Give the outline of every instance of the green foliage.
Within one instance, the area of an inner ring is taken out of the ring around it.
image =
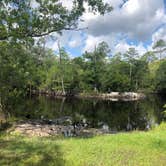
[[[99,92],[121,91],[119,92],[128,91],[135,91],[148,89],[154,90],[155,85],[158,90],[162,91],[165,84],[164,80],[165,78],[164,74],[165,69],[164,67],[165,63],[161,61],[147,62],[147,59],[142,58],[135,58],[130,55],[136,55],[135,50],[129,50],[126,55],[118,54],[113,57],[109,57],[109,53],[110,51],[107,43],[103,42],[98,45],[93,52],[85,52],[82,56],[71,59],[64,48],[60,48],[60,55],[62,56],[56,55],[50,50],[45,48],[42,39],[36,46],[29,46],[14,42],[10,43],[3,41],[0,46],[2,51],[0,56],[1,70],[1,80],[0,84],[1,98],[1,104],[10,106],[9,101],[15,101],[14,99],[21,95],[25,95],[29,92],[35,89],[35,90],[62,91],[62,76],[65,91],[82,92]]]
[[[129,49],[129,51],[124,55],[118,54],[113,57],[109,57],[109,53],[110,51],[107,43],[103,42],[98,45],[93,52],[85,52],[82,56],[71,59],[64,48],[60,48],[60,55],[62,56],[56,55],[50,50],[45,48],[42,39],[36,46],[13,42],[9,43],[4,41],[0,43],[0,46],[2,51],[0,55],[1,75],[0,83],[1,101],[1,106],[10,105],[9,103],[13,101],[14,103],[17,96],[24,95],[33,90],[56,90],[62,91],[62,76],[65,91],[82,92],[102,92],[119,91],[121,92],[126,91],[151,90],[157,89],[158,91],[163,92],[165,88],[165,61],[155,61],[149,62],[145,57],[137,58],[134,56],[137,55],[136,50]]]
[[[166,61],[165,60],[161,62],[159,67],[157,71],[156,72],[156,89],[161,92],[165,92],[166,90]]]
[[[59,77],[64,77],[65,85],[68,89],[72,85],[74,89],[74,81],[73,79],[77,74],[74,77],[73,70],[74,66],[70,65],[69,59],[66,59],[68,55],[61,49],[61,53],[63,56],[62,63],[58,65],[58,61],[52,57],[52,53],[44,47],[44,39],[40,39],[36,46],[34,42],[34,37],[41,37],[46,36],[53,32],[61,33],[64,30],[72,30],[77,28],[78,21],[81,16],[85,12],[84,3],[88,3],[89,9],[93,12],[103,14],[112,10],[108,3],[105,3],[101,0],[93,0],[95,1],[87,0],[74,0],[70,2],[73,4],[72,10],[68,10],[59,0],[38,0],[34,1],[30,0],[2,0],[0,3],[0,48],[2,51],[0,54],[0,64],[1,68],[0,79],[0,101],[1,109],[5,107],[9,107],[9,101],[14,101],[14,98],[21,95],[26,95],[27,91],[31,91],[33,89],[38,89],[42,88],[51,89],[59,89]],[[34,2],[37,5],[33,5]]]
[[[3,107],[4,106],[9,104],[8,102],[12,102],[11,98],[12,99],[17,97],[17,95],[24,95],[23,92],[26,88],[28,80],[28,78],[32,70],[32,63],[31,59],[29,59],[25,50],[24,46],[14,43],[1,42],[0,45],[1,52],[0,57],[0,64],[1,68],[0,73],[0,96]],[[6,104],[7,101],[8,104]]]
[[[41,48],[33,47],[31,49],[27,49],[27,45],[25,45],[18,43],[13,42],[11,43],[4,41],[0,43],[0,49],[2,50],[0,54],[0,64],[1,68],[0,73],[0,95],[1,103],[4,109],[10,110],[11,105],[15,103],[18,97],[23,96],[25,97],[30,90],[34,89],[38,89],[39,86],[44,82],[46,78],[46,74],[49,68],[52,64],[52,58],[53,60],[52,54],[50,50],[42,52],[43,55],[40,54],[39,51]]]
[[[85,54],[83,54],[83,58],[84,58],[86,62],[85,65],[85,79],[87,84],[89,84],[91,90],[93,90],[94,89],[96,91],[103,89],[101,88],[102,82],[102,75],[105,71],[106,67],[106,59],[108,56],[108,54],[110,51],[108,46],[107,43],[103,42],[101,42],[95,49],[93,52],[85,52]]]
[[[85,3],[87,3],[91,12],[103,14],[112,10],[109,4],[105,3],[101,0],[74,0],[71,2],[73,6],[71,10],[66,9],[59,0],[36,0],[36,6],[32,5],[32,0],[13,1],[11,0],[2,0],[0,3],[0,57],[0,101],[1,109],[10,109],[10,105],[16,101],[18,96],[25,96],[33,90],[60,90],[82,92],[94,92],[92,93],[115,91],[135,91],[147,89],[164,92],[166,88],[165,77],[165,62],[156,62],[155,52],[147,52],[143,57],[139,58],[138,51],[131,47],[124,55],[120,53],[116,56],[110,57],[110,50],[106,42],[100,42],[92,52],[85,52],[82,56],[71,59],[64,48],[59,48],[59,55],[55,55],[54,51],[45,48],[45,41],[43,37],[48,35],[53,32],[61,33],[64,30],[76,29],[79,19],[85,11]],[[165,43],[163,40],[159,40],[154,47],[154,49],[160,49],[160,54],[165,48]],[[40,37],[39,42],[34,41],[34,37]]]
[[[166,104],[162,107],[166,109]]]
[[[132,85],[134,90],[142,89],[147,87],[148,85],[148,81],[150,80],[147,80],[149,73],[148,63],[146,61],[140,60],[135,60],[133,64],[133,68],[132,81]]]
[[[155,52],[149,51],[145,53],[141,58],[141,60],[148,62],[146,63],[151,63],[157,60],[157,58],[155,54],[153,53]]]
[[[115,59],[117,58],[113,59],[112,60],[102,78],[103,78],[103,87],[104,91],[108,92],[111,91],[128,91],[130,88],[130,79],[128,74],[129,72],[129,68],[130,68],[129,64],[119,59]]]
[[[49,34],[53,32],[57,32],[60,33],[64,30],[71,30],[77,28],[78,19],[82,16],[83,12],[85,12],[84,3],[88,1],[88,5],[92,12],[97,12],[103,14],[112,10],[108,3],[105,3],[101,0],[74,0],[70,2],[74,4],[71,10],[69,10],[65,7],[63,5],[60,0],[38,0],[34,1],[37,5],[33,6],[33,0],[14,0],[16,1],[8,0],[2,0],[0,3],[0,40],[8,40],[12,38],[13,40],[20,39],[26,39],[34,37],[41,37]]]
[[[161,39],[159,40],[154,44],[153,49],[166,47],[166,44],[164,40]]]

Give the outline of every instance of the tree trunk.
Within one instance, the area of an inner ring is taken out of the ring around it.
[[[138,79],[136,79],[136,82],[135,87],[137,91],[138,89]]]
[[[160,56],[159,58],[160,58],[161,61],[161,51],[162,53],[161,47],[159,52]]]
[[[131,89],[132,81],[132,66],[130,62],[130,87]]]
[[[31,99],[32,91],[32,87],[30,83],[30,88],[29,86],[30,90],[29,94],[30,92],[30,97]]]
[[[60,44],[58,40],[58,42],[59,56],[60,72],[61,74],[61,83],[62,89],[62,93],[65,94],[64,81],[63,76],[63,72],[62,68],[63,70],[62,62],[62,58]]]
[[[1,96],[0,98],[0,111],[3,111],[3,105],[2,107]]]
[[[61,79],[62,91],[64,95],[65,93],[64,84],[63,77],[62,75]]]

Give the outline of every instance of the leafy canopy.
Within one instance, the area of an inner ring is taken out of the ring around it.
[[[70,10],[63,6],[60,0],[1,0],[0,3],[0,40],[8,40],[12,38],[23,39],[29,37],[39,37],[47,35],[53,32],[57,32],[60,33],[64,30],[69,30],[76,29],[78,24],[78,20],[85,10],[84,4],[87,3],[89,7],[89,11],[96,12],[98,11],[101,15],[112,10],[108,3],[103,3],[102,0],[75,0],[71,1],[72,5],[72,9]],[[34,1],[37,5],[33,6]]]

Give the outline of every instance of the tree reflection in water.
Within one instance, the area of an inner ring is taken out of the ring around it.
[[[55,99],[43,97],[35,97],[28,99],[21,99],[18,103],[14,105],[12,111],[10,112],[11,116],[10,118],[22,119],[26,120],[27,119],[34,120],[41,119],[51,121],[49,122],[55,121],[58,119],[63,119],[64,117],[68,117],[68,120],[64,122],[71,124],[75,127],[80,127],[101,128],[106,130],[110,130],[114,132],[120,131],[143,130],[148,130],[153,126],[161,122],[163,118],[161,113],[162,107],[166,101],[164,97],[152,95],[146,98],[146,99],[138,101],[108,101],[89,99],[67,98],[57,98]]]

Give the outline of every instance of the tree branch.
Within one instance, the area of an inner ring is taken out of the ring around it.
[[[54,32],[59,32],[63,30],[68,31],[72,31],[70,30],[77,31],[88,29],[88,27],[78,28],[72,27],[74,28],[69,27],[65,27],[65,28],[59,30],[55,29],[50,30],[47,32],[42,33],[28,32],[20,33],[20,37],[41,37],[46,36]],[[12,37],[12,35],[7,35],[9,36],[0,37],[0,41],[2,41],[6,40],[10,37]]]

